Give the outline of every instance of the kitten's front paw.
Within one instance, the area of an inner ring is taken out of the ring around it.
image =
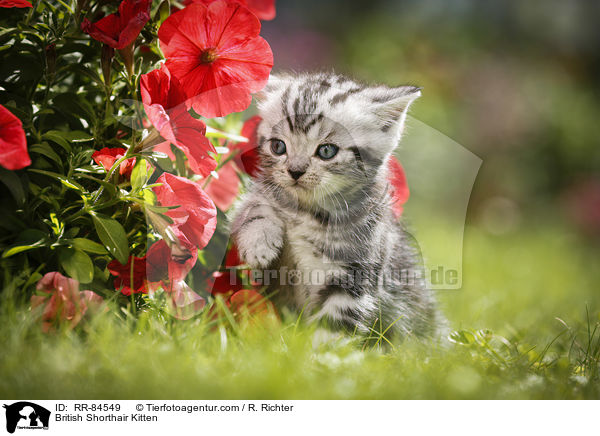
[[[248,231],[238,237],[238,250],[242,260],[252,268],[256,269],[269,267],[278,258],[282,245],[282,236],[280,229],[263,229],[259,230],[257,228],[254,232]]]

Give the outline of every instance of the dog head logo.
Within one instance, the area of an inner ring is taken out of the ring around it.
[[[23,402],[17,402],[10,405],[2,405],[6,410],[6,428],[9,433],[13,433],[17,427],[20,429],[47,429],[49,424],[50,415],[50,411],[34,403],[22,401]]]

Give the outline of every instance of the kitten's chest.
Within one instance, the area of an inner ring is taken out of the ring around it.
[[[283,267],[287,268],[287,284],[293,295],[293,300],[298,307],[304,307],[307,303],[311,304],[317,298],[319,290],[323,289],[326,285],[327,279],[344,271],[344,265],[333,261],[324,254],[328,241],[328,233],[318,226],[306,221],[287,226],[286,235],[281,261]]]

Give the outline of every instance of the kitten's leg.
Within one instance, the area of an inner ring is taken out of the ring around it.
[[[339,284],[330,282],[340,280],[340,272],[328,278],[329,283],[317,293],[315,305],[316,311],[311,317],[311,321],[324,321],[331,328],[336,329],[342,329],[350,333],[364,334],[369,332],[369,320],[372,316],[376,306],[373,298],[360,283],[353,282],[353,279],[346,279],[346,283],[342,286]]]
[[[261,198],[250,194],[243,202],[238,210],[232,226],[232,234],[242,260],[252,268],[268,268],[279,255],[283,244],[283,223],[271,206]]]

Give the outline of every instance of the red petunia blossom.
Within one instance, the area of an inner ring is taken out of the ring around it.
[[[227,298],[232,294],[242,289],[243,287],[242,281],[237,276],[235,270],[228,270],[224,271],[217,271],[213,273],[211,278],[207,280],[207,289],[213,296],[220,295]]]
[[[216,228],[216,209],[214,203],[198,184],[187,179],[164,172],[156,181],[162,185],[153,188],[160,206],[170,207],[175,206],[180,206],[169,210],[164,214],[173,219],[172,230],[182,243],[190,243],[199,248],[204,248],[211,238]]]
[[[115,260],[111,261],[107,266],[110,273],[115,276],[114,283],[115,290],[120,290],[122,294],[128,296],[134,293],[148,293],[148,282],[146,274],[146,256],[142,257],[138,257],[130,256],[126,265],[121,264],[119,261]]]
[[[242,128],[241,135],[248,138],[248,143],[239,143],[233,144],[232,149],[236,154],[234,158],[237,166],[251,176],[256,177],[260,171],[259,166],[258,144],[257,131],[258,126],[262,120],[260,116],[253,116],[245,122]]]
[[[276,14],[275,5],[275,0],[230,0],[233,2],[238,3],[245,6],[261,20],[267,21],[274,19]],[[188,5],[194,2],[199,2],[208,5],[212,3],[217,0],[187,0],[183,4]]]
[[[99,165],[100,165],[108,172],[117,160],[125,156],[127,150],[123,148],[111,148],[105,147],[98,151],[95,151],[92,155],[93,160]],[[128,179],[131,177],[131,173],[136,163],[136,159],[135,157],[129,158],[122,162],[119,167],[119,173]]]
[[[91,291],[79,291],[79,281],[64,276],[57,272],[50,272],[45,275],[38,282],[36,287],[38,292],[46,295],[35,295],[31,297],[31,309],[42,308],[42,330],[45,332],[52,330],[54,323],[61,322],[69,322],[69,328],[75,327],[81,320],[88,310],[97,310],[103,301],[103,298]]]
[[[184,243],[185,255],[175,256],[164,240],[159,240],[149,248],[146,256],[148,280],[152,282],[163,282],[164,288],[168,290],[176,283],[184,279],[195,264],[197,260],[197,248],[189,242]]]
[[[150,18],[150,14],[151,0],[123,0],[120,5],[118,12],[109,15],[92,24],[86,17],[81,24],[81,29],[95,39],[116,49],[123,49],[133,43],[142,29]]]
[[[187,320],[201,312],[206,303],[205,299],[192,290],[183,280],[181,280],[175,284],[170,294],[170,308],[174,317],[181,320]]]
[[[160,69],[154,70],[147,74],[141,76],[140,86],[142,99],[144,107],[150,121],[166,141],[154,146],[154,150],[163,152],[175,159],[170,147],[171,143],[181,149],[188,159],[188,165],[194,173],[206,176],[216,168],[217,163],[207,152],[217,152],[205,135],[207,126],[200,120],[193,118],[189,113],[185,103],[186,96],[178,80],[170,74],[168,69],[163,64]]]
[[[218,208],[223,211],[227,211],[232,206],[239,193],[240,181],[234,166],[229,161],[217,171],[217,177],[212,177],[205,188],[205,191],[210,197]]]
[[[169,294],[168,304],[174,317],[181,319],[188,319],[197,314],[204,306],[206,302],[203,298],[196,293],[185,283],[184,279],[195,264],[197,260],[197,248],[189,243],[184,248],[188,250],[188,257],[175,256],[164,240],[160,240],[152,245],[146,254],[147,264],[148,280],[152,282],[151,289],[160,286]]]
[[[226,255],[224,264],[225,270],[221,271],[217,271],[213,273],[211,278],[206,281],[207,286],[206,288],[213,296],[220,295],[224,298],[229,298],[233,293],[243,289],[244,284],[242,279],[238,278],[238,271],[240,271],[251,279],[251,275],[249,274],[249,270],[241,270],[238,268],[242,263],[236,245],[232,244]],[[251,282],[252,287],[261,287],[260,283]]]
[[[30,158],[28,154],[25,133],[22,127],[22,122],[5,107],[0,104],[0,165],[9,170],[15,170],[23,168],[31,164]]]
[[[229,268],[241,265],[242,263],[236,244],[232,244],[226,255],[225,260],[225,267]]]
[[[273,320],[280,320],[273,303],[256,291],[248,289],[242,289],[229,296],[224,302],[227,308],[238,322],[245,322]],[[225,316],[219,305],[213,305],[209,312],[209,318],[215,320],[220,318],[224,320]]]
[[[13,7],[19,8],[32,7],[32,5],[29,1],[23,0],[0,0],[0,7],[7,8],[15,8]]]
[[[393,212],[395,217],[398,218],[403,214],[403,206],[408,199],[410,194],[404,170],[399,161],[393,156],[391,156],[388,163],[389,176],[388,177],[391,185],[392,205]]]
[[[261,315],[276,314],[275,308],[272,302],[254,290],[245,289],[234,293],[229,300],[228,305],[232,313],[243,315]]]
[[[190,99],[195,112],[208,118],[224,116],[230,113],[246,110],[251,101],[251,94],[262,89],[265,85],[273,65],[273,57],[269,44],[259,35],[261,24],[255,15],[239,3],[229,3],[223,0],[218,0],[207,6],[201,3],[195,3],[173,14],[164,21],[158,32],[161,48],[166,58],[166,65],[173,76],[177,77]]]

